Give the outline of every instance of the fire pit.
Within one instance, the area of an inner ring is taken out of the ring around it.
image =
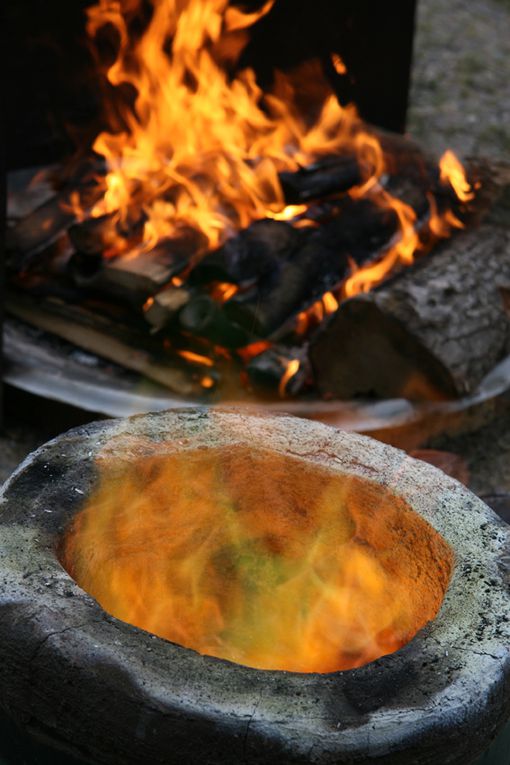
[[[214,763],[469,763],[482,751],[507,718],[510,706],[510,530],[480,500],[437,470],[375,441],[293,418],[258,416],[202,409],[171,412],[85,426],[54,440],[27,459],[4,488],[0,554],[1,707],[30,733],[93,763]],[[326,642],[334,635],[337,651]]]

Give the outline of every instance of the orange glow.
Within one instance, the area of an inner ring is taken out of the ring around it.
[[[363,188],[371,187],[384,168],[378,139],[365,131],[353,106],[341,107],[333,94],[325,99],[315,124],[310,125],[298,112],[291,79],[278,74],[274,93],[262,93],[251,70],[245,69],[232,79],[223,63],[231,61],[233,49],[238,57],[247,38],[243,31],[271,10],[274,3],[270,0],[256,13],[247,14],[228,5],[228,0],[151,0],[154,14],[140,38],[131,39],[131,22],[143,6],[142,0],[99,0],[88,12],[88,33],[92,38],[105,24],[115,27],[119,42],[118,56],[105,74],[112,86],[129,83],[137,94],[134,110],[126,105],[121,115],[126,129],[101,132],[92,148],[105,159],[108,173],[100,180],[102,194],[91,210],[92,217],[112,212],[120,221],[145,219],[142,248],[148,250],[164,237],[176,237],[183,228],[199,229],[205,236],[204,252],[220,245],[224,239],[255,220],[266,217],[289,221],[306,210],[304,205],[286,206],[277,173],[296,170],[322,156],[349,149],[360,158],[365,173]]]
[[[259,448],[242,446],[179,451],[178,444],[133,439],[127,453],[140,455],[134,459],[100,457],[98,484],[66,533],[59,552],[62,563],[73,578],[113,616],[196,651],[253,667],[301,672],[329,672],[357,667],[402,647],[437,613],[448,585],[453,562],[451,550],[439,534],[400,500],[373,483],[331,473],[306,461]]]
[[[342,58],[336,53],[331,54],[331,60],[334,68],[337,73],[344,76],[347,72],[347,68]]]
[[[191,351],[185,350],[180,350],[176,352],[179,356],[192,363],[209,367],[213,367],[214,363],[212,359],[206,356],[201,355]]]
[[[283,398],[286,394],[286,389],[288,384],[292,378],[296,375],[299,370],[300,366],[300,360],[294,359],[289,361],[286,369],[280,381],[279,386],[279,395]]]
[[[275,220],[281,220],[286,221],[291,220],[296,217],[306,212],[308,208],[306,205],[288,205],[281,212],[276,212],[268,211],[266,216]]]
[[[143,310],[146,311],[150,309],[154,303],[154,299],[153,297],[149,297],[145,302],[143,306]]]
[[[321,298],[304,311],[298,313],[295,319],[295,330],[296,334],[301,335],[305,334],[313,326],[321,323],[325,317],[335,312],[339,306],[339,302],[332,292],[326,292]]]
[[[464,228],[464,224],[456,217],[452,211],[447,210],[440,215],[437,208],[437,202],[432,194],[428,194],[427,197],[429,202],[430,214],[428,225],[429,230],[436,239],[446,238],[450,236],[452,232],[455,228],[460,229]]]
[[[201,381],[201,383],[202,387],[206,389],[210,389],[214,387],[215,383],[214,379],[212,377],[208,376],[204,376]]]
[[[335,312],[338,308],[339,304],[332,292],[328,292],[323,295],[322,300],[325,310],[326,314],[329,315]]]
[[[361,292],[367,292],[374,286],[382,281],[394,270],[397,265],[412,265],[416,251],[421,247],[420,239],[415,227],[416,215],[413,209],[406,203],[392,196],[385,191],[380,189],[375,199],[393,210],[397,216],[398,224],[398,232],[393,242],[380,259],[360,267],[349,276],[344,283],[344,293],[346,297],[351,297]]]
[[[439,164],[440,170],[440,178],[443,183],[449,183],[453,189],[460,202],[467,202],[473,200],[475,196],[473,189],[467,180],[464,168],[456,156],[451,150],[447,150],[442,156]]]
[[[211,293],[211,297],[219,302],[223,303],[228,301],[231,298],[239,291],[239,287],[235,284],[231,283],[226,283],[219,282],[214,285]]]
[[[240,357],[245,364],[257,356],[261,354],[267,350],[271,347],[271,343],[267,341],[258,341],[242,348],[236,350],[237,355]]]

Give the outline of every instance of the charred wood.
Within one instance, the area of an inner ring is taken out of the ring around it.
[[[300,204],[321,199],[332,194],[337,194],[348,190],[362,182],[362,175],[357,159],[353,157],[336,156],[326,158],[295,172],[283,172],[278,175],[287,204]]]
[[[18,295],[11,295],[6,302],[6,310],[15,317],[66,340],[85,350],[140,373],[153,380],[160,383],[181,396],[203,397],[205,391],[200,383],[199,370],[192,374],[188,365],[167,355],[155,340],[151,342],[146,333],[139,333],[95,312],[54,300],[34,301]]]
[[[289,258],[302,239],[302,233],[285,222],[267,219],[255,222],[228,241],[219,249],[205,256],[192,272],[189,282],[196,284],[218,281],[231,282],[239,284],[255,280],[279,267],[280,263]]]
[[[155,329],[161,329],[170,324],[174,320],[181,309],[190,301],[191,293],[184,288],[171,287],[150,298],[144,309],[144,315],[147,322]]]
[[[246,373],[251,384],[256,388],[275,391],[279,390],[281,395],[297,395],[305,388],[309,375],[309,368],[305,358],[304,348],[292,348],[275,345],[252,359],[246,366]],[[299,361],[299,368],[286,381],[285,376],[291,363]]]
[[[251,343],[255,339],[253,335],[231,320],[226,314],[222,306],[208,296],[203,295],[195,297],[188,302],[180,312],[179,317],[179,322],[182,330],[198,337],[204,338],[218,345],[231,349],[243,347]]]
[[[6,231],[7,270],[14,272],[20,272],[29,268],[41,251],[47,250],[52,243],[68,229],[74,219],[74,215],[63,208],[65,196],[57,194]]]
[[[492,199],[488,210],[486,200],[480,199],[483,207],[478,224],[451,239],[415,265],[368,294],[359,295],[343,304],[338,311],[323,327],[311,344],[310,355],[318,386],[323,395],[344,398],[359,396],[391,397],[404,395],[409,398],[453,397],[472,392],[491,369],[510,349],[510,315],[505,299],[510,283],[510,170],[501,168],[497,184],[496,171],[484,194]]]
[[[261,337],[266,337],[274,332],[296,313],[305,309],[330,289],[344,279],[349,272],[351,260],[360,265],[373,256],[383,244],[389,240],[395,231],[396,219],[393,213],[384,210],[367,200],[354,200],[346,199],[340,212],[318,229],[300,229],[301,245],[290,257],[282,261],[250,289],[235,296],[225,304],[225,311],[230,318]]]

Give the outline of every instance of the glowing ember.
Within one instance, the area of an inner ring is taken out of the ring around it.
[[[298,459],[263,450],[219,449],[154,454],[154,448],[144,442],[140,446],[147,456],[134,463],[110,463],[103,458],[100,482],[62,541],[61,560],[74,579],[113,616],[202,653],[255,667],[303,672],[328,672],[360,666],[406,644],[439,610],[452,568],[452,553],[443,539],[402,501],[370,483],[332,473]]]
[[[216,283],[211,293],[212,297],[222,303],[228,301],[232,297],[238,292],[239,288],[236,284],[230,283]]]
[[[317,301],[315,302],[305,311],[300,312],[296,317],[295,330],[297,335],[302,335],[309,331],[309,329],[315,325],[320,324],[326,316],[333,314],[339,308],[339,302],[332,292],[328,291]]]
[[[202,387],[206,389],[210,389],[214,387],[215,386],[215,382],[213,378],[209,376],[204,376],[201,381],[201,383]]]
[[[271,347],[271,343],[267,341],[259,341],[243,348],[239,348],[236,352],[243,361],[247,363],[252,359],[263,353]]]
[[[208,357],[191,351],[185,350],[180,350],[176,353],[184,359],[192,363],[209,367],[215,366],[212,359]]]
[[[335,70],[338,74],[343,75],[347,73],[347,68],[342,58],[337,53],[333,53],[331,56],[332,63]]]

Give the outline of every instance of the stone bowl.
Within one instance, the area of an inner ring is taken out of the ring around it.
[[[87,425],[63,435],[31,454],[2,488],[0,519],[0,708],[28,734],[86,762],[215,765],[321,763],[353,765],[469,765],[500,731],[510,713],[510,528],[467,489],[438,470],[382,443],[316,423],[285,416],[264,417],[228,410],[187,409]],[[374,493],[391,494],[438,532],[454,552],[453,574],[437,617],[402,648],[356,669],[318,674],[256,669],[200,654],[114,618],[75,583],[58,560],[62,536],[98,481],[98,458],[106,454],[129,465],[142,458],[147,445],[164,451],[231,450],[265,451],[315,470],[355,479]]]

